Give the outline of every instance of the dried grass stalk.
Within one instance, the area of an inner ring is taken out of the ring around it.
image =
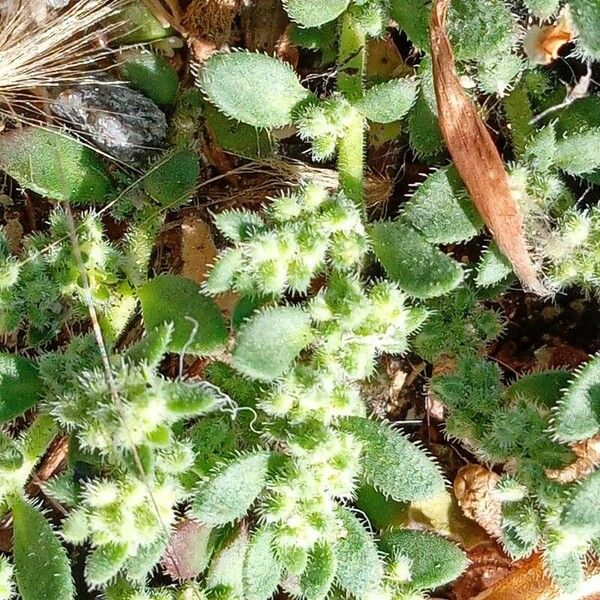
[[[76,82],[80,83],[91,82],[99,69],[97,62],[111,52],[107,47],[99,43],[101,37],[122,24],[113,19],[106,25],[106,19],[117,15],[126,2],[122,0],[81,0],[65,11],[52,11],[44,22],[38,24],[27,0],[18,0],[8,9],[0,14],[0,100],[6,103],[18,102],[31,88],[55,86]]]
[[[235,175],[243,179],[238,187],[224,189],[220,187],[207,192],[212,204],[221,204],[228,206],[252,206],[263,202],[266,197],[274,196],[283,191],[287,190],[307,181],[313,181],[329,190],[336,190],[339,186],[338,172],[332,169],[316,167],[299,161],[289,159],[285,160],[276,158],[250,162],[235,169]],[[384,207],[389,200],[393,190],[393,182],[388,178],[370,173],[365,178],[365,200],[368,207]]]
[[[507,174],[500,154],[485,124],[465,92],[455,72],[453,51],[446,30],[446,20],[449,0],[435,0],[433,7],[430,31],[430,38],[435,89],[441,130],[455,165],[483,219],[501,250],[510,261],[515,271],[525,288],[543,295],[549,293],[538,277],[537,270],[528,251],[523,229],[522,219],[510,189]]]

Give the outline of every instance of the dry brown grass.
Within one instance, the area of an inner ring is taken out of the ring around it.
[[[15,0],[0,13],[0,102],[4,113],[15,114],[23,107],[30,108],[29,102],[34,98],[39,99],[39,94],[34,95],[32,90],[74,83],[91,82],[101,69],[99,63],[110,51],[102,41],[106,35],[120,25],[116,17],[126,2],[122,0],[81,0],[66,10],[49,12],[44,20],[38,22],[30,0]]]

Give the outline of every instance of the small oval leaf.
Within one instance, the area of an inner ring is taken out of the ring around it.
[[[351,433],[362,443],[363,450],[362,463],[364,478],[378,490],[398,501],[417,501],[441,492],[445,488],[442,476],[437,466],[426,454],[407,439],[404,435],[385,424],[364,417],[348,417],[341,422],[342,429]]]
[[[383,221],[373,225],[370,232],[375,253],[391,279],[397,283],[403,290],[417,298],[429,298],[445,294],[459,285],[463,278],[463,271],[459,263],[429,243],[412,227],[400,221]]]
[[[319,544],[313,549],[309,557],[307,565],[300,578],[299,583],[303,598],[307,600],[323,600],[327,598],[334,582],[337,569],[337,559],[335,553],[334,548],[328,544]]]
[[[389,123],[402,119],[415,102],[417,90],[417,84],[414,79],[402,78],[397,78],[376,85],[367,90],[361,99],[354,103],[355,107],[368,119],[377,123]]]
[[[291,20],[304,27],[318,27],[335,19],[345,11],[349,4],[350,0],[284,0],[284,7]]]
[[[578,42],[585,52],[595,59],[600,59],[600,3],[596,0],[570,0],[569,3],[570,12],[569,13],[578,34]]]
[[[179,82],[176,69],[171,64],[167,58],[146,50],[139,51],[134,50],[127,53],[119,68],[120,75],[129,82],[129,86],[141,92],[160,106],[172,104],[176,98]]]
[[[255,379],[272,380],[284,374],[291,366],[293,362],[302,350],[310,343],[313,337],[309,315],[299,307],[283,306],[284,307],[269,308],[258,312],[240,327],[237,343],[232,354],[234,368]]]
[[[274,550],[274,535],[271,529],[263,527],[253,533],[247,549],[243,566],[244,600],[269,600],[273,595],[279,584],[282,570],[282,564]]]
[[[451,542],[440,536],[432,533],[406,529],[394,530],[383,535],[379,545],[386,554],[392,557],[399,555],[408,558],[410,562],[410,583],[420,589],[432,589],[446,584],[454,580],[464,571],[468,564],[466,556],[460,548]]]
[[[203,64],[198,77],[198,85],[211,102],[228,117],[259,128],[273,128],[282,127],[291,123],[293,110],[310,96],[310,92],[301,85],[296,74],[291,67],[279,60],[260,53],[233,52],[213,55]]]
[[[558,440],[562,442],[573,442],[594,436],[600,429],[600,355],[597,355],[577,371],[573,379],[565,389],[554,414],[554,432]]]
[[[403,218],[419,231],[428,242],[446,244],[466,241],[476,236],[483,227],[483,222],[454,169],[448,168],[442,168],[428,176],[418,188],[404,207]]]
[[[28,127],[4,132],[0,137],[0,168],[14,178],[24,187],[49,198],[76,203],[88,203],[105,201],[112,187],[110,179],[101,161],[95,152],[68,135],[41,128]]]
[[[337,564],[336,578],[339,585],[343,590],[359,599],[366,598],[370,594],[374,594],[380,585],[383,574],[382,567],[375,542],[372,536],[358,519],[350,510],[340,507],[337,511],[337,515],[344,527],[346,535],[339,540],[335,549]]]
[[[75,591],[71,576],[69,560],[66,551],[53,531],[49,523],[40,511],[21,497],[15,497],[12,502],[13,528],[13,551],[16,579],[19,592],[23,600],[71,600],[75,598]]]
[[[33,362],[23,357],[7,353],[0,353],[0,423],[7,422],[22,414],[37,403],[42,396],[43,384],[36,366]]]
[[[173,275],[160,275],[145,284],[138,290],[145,324],[148,331],[168,323],[174,323],[173,332],[168,347],[170,351],[204,355],[212,353],[222,348],[227,341],[227,325],[219,309],[214,302],[203,294],[200,286],[193,281],[184,277]]]
[[[146,194],[166,208],[173,209],[186,202],[193,195],[200,170],[200,161],[196,152],[189,150],[180,150],[168,154],[145,175],[141,184]]]
[[[245,515],[265,485],[267,480],[270,452],[259,452],[238,457],[217,472],[218,473],[201,485],[195,496],[191,506],[191,514],[206,525],[214,526],[223,525],[241,518]]]

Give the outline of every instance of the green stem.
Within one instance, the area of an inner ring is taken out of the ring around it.
[[[516,158],[522,157],[527,143],[534,131],[534,127],[530,123],[533,116],[527,91],[521,83],[503,100],[505,116],[510,126],[510,136]]]
[[[365,36],[357,27],[350,14],[346,12],[342,19],[339,47],[338,66],[339,71],[338,82],[338,90],[347,100],[359,99],[363,93],[363,79],[366,53],[365,48]],[[340,185],[343,192],[358,205],[364,206],[363,174],[364,168],[365,124],[364,119],[356,110],[345,134],[338,143],[338,166]]]

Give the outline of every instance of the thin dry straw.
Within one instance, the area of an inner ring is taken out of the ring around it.
[[[43,23],[36,23],[26,0],[20,0],[12,11],[4,12],[0,18],[0,93],[8,102],[12,96],[38,86],[53,86],[74,82],[80,83],[93,81],[94,69],[88,69],[112,51],[100,42],[102,36],[122,25],[116,19],[95,29],[110,17],[116,17],[127,3],[123,0],[88,0],[77,2],[68,10],[59,12],[53,11]]]

